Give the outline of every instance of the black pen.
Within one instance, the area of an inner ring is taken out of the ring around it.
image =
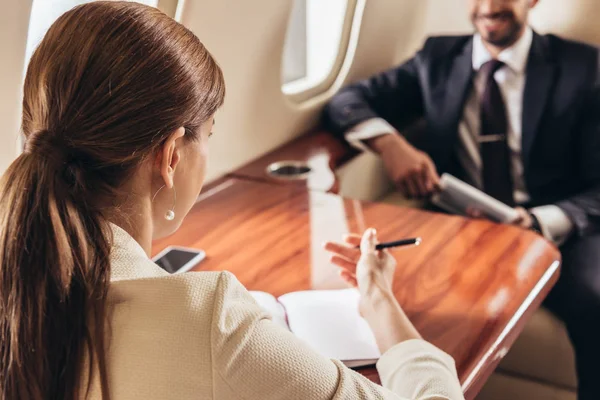
[[[420,237],[415,237],[417,238],[404,239],[390,242],[386,242],[380,243],[376,245],[376,250],[383,250],[383,249],[396,247],[410,245],[412,245],[419,246],[422,240]]]
[[[422,240],[420,237],[415,237],[417,238],[412,238],[399,240],[390,242],[383,242],[376,245],[376,250],[381,250],[389,248],[398,247],[402,246],[413,245],[417,246],[421,244]],[[360,248],[360,246],[356,246],[356,248]]]

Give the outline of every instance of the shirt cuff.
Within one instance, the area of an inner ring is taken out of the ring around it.
[[[562,209],[555,205],[546,205],[531,209],[530,211],[538,220],[543,236],[557,245],[563,244],[572,232],[574,227],[574,224]]]
[[[372,118],[358,124],[345,134],[345,139],[354,147],[360,150],[366,151],[370,150],[363,141],[369,139],[388,134],[392,134],[396,133],[395,128],[382,118]]]

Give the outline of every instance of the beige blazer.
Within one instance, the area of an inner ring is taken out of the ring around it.
[[[194,272],[171,276],[150,260],[137,242],[122,229],[113,225],[114,241],[111,258],[112,270],[109,297],[110,314],[107,356],[109,386],[112,399],[142,400],[165,399],[287,399],[463,399],[452,358],[427,342],[419,340],[408,341],[397,345],[383,355],[377,365],[384,388],[375,384],[335,360],[330,360],[314,352],[291,333],[271,322],[244,287],[229,272]],[[94,378],[90,398],[100,398],[98,381]]]

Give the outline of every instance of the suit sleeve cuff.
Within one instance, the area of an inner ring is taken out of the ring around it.
[[[397,131],[388,122],[381,118],[372,118],[360,123],[345,133],[345,139],[354,147],[360,150],[366,151],[370,150],[363,141],[387,134],[393,134]]]
[[[541,231],[544,237],[558,245],[562,245],[573,231],[574,225],[572,221],[562,209],[555,205],[546,205],[531,209],[530,212],[535,215],[540,225]]]

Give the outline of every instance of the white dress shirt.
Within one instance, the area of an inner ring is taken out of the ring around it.
[[[493,74],[503,96],[508,118],[508,127],[507,138],[510,151],[512,177],[514,188],[514,199],[519,204],[527,203],[530,199],[524,179],[521,151],[523,98],[526,76],[526,66],[533,37],[532,29],[528,27],[519,40],[499,54],[497,59],[506,64]],[[475,34],[473,40],[472,66],[475,72],[472,91],[467,98],[458,130],[459,139],[456,149],[458,160],[472,183],[479,188],[483,188],[482,175],[482,163],[477,138],[480,133],[480,99],[485,88],[485,76],[479,72],[481,66],[493,58],[485,46],[479,34]],[[545,237],[558,244],[564,242],[573,229],[573,223],[560,208],[554,205],[546,205],[529,210],[537,217]],[[366,150],[363,140],[390,133],[396,133],[395,129],[383,119],[375,118],[363,122],[347,132],[346,138],[353,146]]]

